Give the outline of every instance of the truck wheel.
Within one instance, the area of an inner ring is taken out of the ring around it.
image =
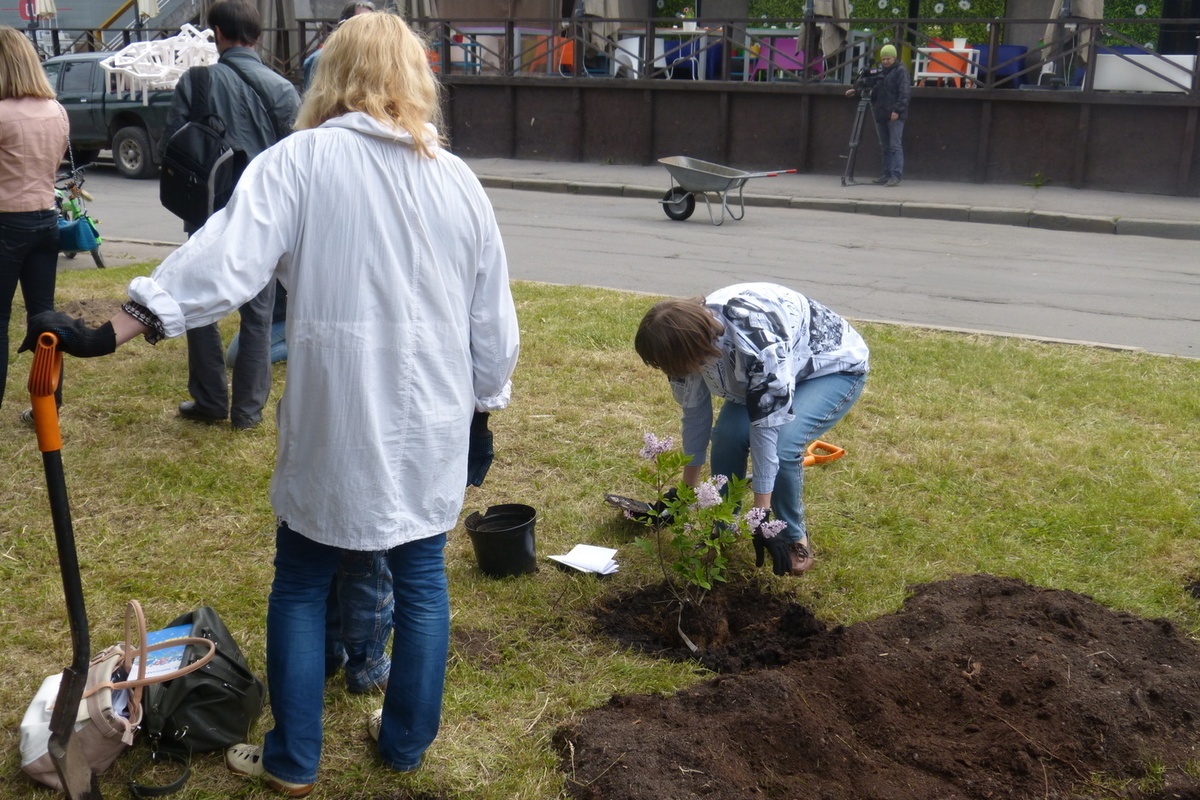
[[[118,171],[127,178],[139,179],[152,177],[155,172],[155,166],[152,159],[149,138],[145,130],[139,127],[132,126],[119,129],[113,138],[112,147],[113,158]]]

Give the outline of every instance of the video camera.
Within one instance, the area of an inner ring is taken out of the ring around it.
[[[873,66],[862,69],[854,76],[853,84],[862,94],[867,94],[874,90],[883,79],[883,68],[879,66]]]

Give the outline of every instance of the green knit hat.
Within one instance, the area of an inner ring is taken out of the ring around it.
[[[879,50],[879,56],[881,59],[887,57],[896,58],[897,54],[897,51],[894,45],[890,44],[886,44]]]

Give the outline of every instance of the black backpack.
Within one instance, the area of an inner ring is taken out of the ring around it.
[[[160,183],[160,202],[168,210],[185,221],[192,229],[200,227],[213,213],[226,205],[249,159],[244,151],[227,140],[225,121],[209,107],[211,77],[208,67],[200,66],[189,69],[193,94],[191,105],[195,117],[173,133],[166,143],[162,160]]]
[[[190,636],[206,638],[216,643],[216,653],[208,664],[196,671],[167,682],[149,685],[144,689],[142,729],[150,738],[154,747],[170,753],[191,754],[220,750],[247,740],[249,732],[264,707],[266,692],[264,684],[250,671],[240,650],[214,609],[206,606],[176,618],[169,627],[190,625]],[[202,648],[188,645],[181,662],[186,665],[203,655]]]

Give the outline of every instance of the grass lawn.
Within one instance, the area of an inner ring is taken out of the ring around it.
[[[1200,579],[1200,360],[865,324],[860,329],[872,350],[872,373],[860,404],[825,438],[848,451],[841,461],[808,470],[806,496],[817,567],[802,580],[755,575],[769,589],[792,595],[829,623],[854,623],[896,610],[911,584],[982,571],[1089,594],[1107,606],[1149,617],[1169,617],[1193,635],[1200,633],[1200,601],[1184,587]],[[557,727],[617,693],[671,692],[705,677],[697,668],[631,653],[591,633],[589,610],[603,595],[660,580],[657,564],[628,542],[638,532],[603,503],[604,492],[633,493],[643,433],[678,436],[679,420],[664,377],[641,364],[632,347],[633,331],[653,298],[604,290],[523,283],[514,285],[524,342],[510,409],[492,416],[497,459],[483,487],[468,489],[463,515],[495,503],[526,503],[538,509],[538,555],[564,553],[579,542],[619,548],[620,572],[608,579],[566,574],[544,560],[538,574],[499,581],[481,576],[462,525],[451,533],[446,557],[452,596],[452,648],[441,734],[418,775],[400,777],[378,766],[364,726],[378,699],[348,694],[338,681],[328,687],[320,798],[553,798],[563,791],[551,740]],[[104,359],[66,361],[63,455],[95,651],[120,639],[124,601],[139,598],[153,629],[202,604],[216,607],[260,676],[264,671],[264,625],[275,525],[266,494],[276,446],[273,406],[262,428],[246,433],[180,421],[174,407],[186,397],[186,349],[181,339],[150,346],[139,340]],[[30,361],[27,354],[12,359],[0,425],[0,460],[8,477],[0,485],[0,635],[6,643],[6,667],[0,687],[4,765],[0,800],[32,796],[19,767],[18,724],[41,679],[70,662],[70,645],[42,467],[33,431],[19,423]],[[60,274],[58,302],[117,298],[144,266]],[[181,799],[265,796],[265,792],[226,773],[217,754],[198,756]],[[101,780],[106,797],[124,796],[128,753]],[[749,544],[734,550],[733,571],[754,571]],[[15,351],[24,316],[18,299],[9,338]],[[275,398],[283,387],[287,366],[276,366]],[[255,742],[271,726],[268,712],[255,730]]]

